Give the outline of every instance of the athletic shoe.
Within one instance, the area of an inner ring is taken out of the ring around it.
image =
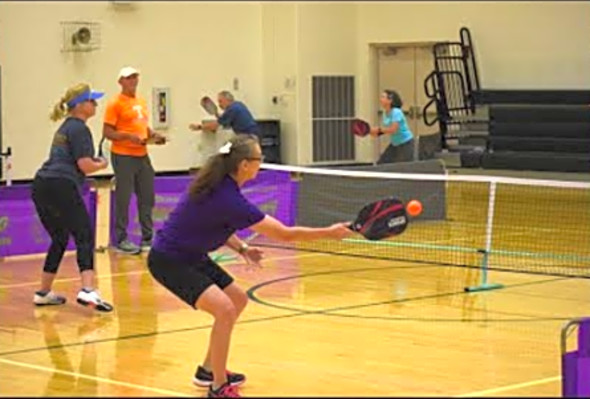
[[[66,298],[62,296],[58,295],[51,291],[44,293],[40,291],[36,291],[32,302],[37,306],[57,305],[61,305],[66,303]]]
[[[211,384],[208,391],[207,397],[212,398],[236,398],[241,397],[238,392],[236,387],[232,386],[227,382],[214,391]]]
[[[141,251],[148,252],[149,252],[151,248],[152,242],[151,240],[142,240],[140,246]]]
[[[110,312],[114,309],[112,305],[102,300],[97,290],[95,290],[88,292],[83,289],[78,292],[77,298],[77,302],[82,305],[93,308],[101,312]]]
[[[193,379],[193,383],[198,386],[205,387],[211,386],[214,380],[212,372],[205,369],[201,366],[198,366],[198,368]],[[233,373],[229,371],[226,371],[227,380],[231,386],[237,386],[243,384],[246,380],[245,375],[237,373]]]
[[[122,253],[135,255],[141,253],[141,248],[127,240],[125,240],[118,244],[116,248],[118,252]]]

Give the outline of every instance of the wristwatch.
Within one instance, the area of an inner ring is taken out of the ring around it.
[[[380,126],[378,129],[378,136],[380,136],[384,134],[384,133],[381,128]]]
[[[249,247],[247,243],[242,242],[238,250],[238,253],[242,254],[247,251]]]

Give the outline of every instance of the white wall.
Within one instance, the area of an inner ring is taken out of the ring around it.
[[[299,134],[297,126],[298,120],[297,86],[298,66],[297,15],[297,4],[288,2],[274,3],[262,3],[263,59],[263,73],[264,77],[263,96],[264,102],[269,110],[269,115],[281,121],[281,158],[283,163],[296,164],[300,156],[298,141]],[[278,99],[276,105],[271,101],[274,96]]]
[[[312,157],[311,87],[313,75],[355,75],[357,71],[356,59],[358,54],[355,46],[357,31],[357,4],[350,2],[302,3],[298,7],[298,66],[299,70],[298,79],[298,102],[300,110],[298,117],[299,153],[298,164],[312,164]]]
[[[468,26],[472,31],[484,88],[590,88],[590,3],[580,2],[218,2],[207,2],[135,2],[129,10],[116,8],[109,2],[0,2],[0,62],[3,74],[3,142],[14,149],[14,178],[30,178],[46,156],[55,125],[47,119],[51,107],[69,85],[85,79],[112,96],[119,91],[115,75],[121,66],[131,63],[142,70],[140,92],[150,100],[152,86],[170,86],[172,107],[170,145],[150,150],[157,171],[184,170],[194,165],[197,149],[204,140],[187,129],[189,122],[207,117],[198,104],[200,96],[231,88],[234,76],[241,80],[236,96],[247,103],[257,118],[276,117],[282,119],[283,158],[287,163],[306,164],[311,163],[311,76],[318,74],[355,74],[357,82],[357,112],[368,116],[375,101],[371,81],[370,43],[457,40],[460,26]],[[102,49],[86,54],[61,53],[61,22],[65,20],[88,20],[102,23]],[[365,139],[357,148],[358,160],[372,160],[372,148]],[[100,135],[103,107],[90,123],[97,141]],[[276,106],[270,100],[275,95],[281,99]]]
[[[386,2],[380,3],[364,2],[359,7],[359,38],[361,47],[370,42],[393,42],[458,40],[458,31],[461,26],[467,26],[472,32],[479,63],[481,67],[482,83],[486,88],[511,88],[568,89],[590,88],[590,52],[590,3],[561,1],[533,2],[507,1],[503,2]]]
[[[67,87],[79,81],[87,81],[112,96],[119,91],[116,75],[120,67],[131,63],[142,70],[139,92],[151,102],[151,89],[155,86],[170,86],[172,107],[170,136],[173,140],[166,146],[151,149],[153,163],[158,171],[185,170],[193,164],[200,139],[199,134],[187,131],[189,122],[207,117],[199,105],[199,98],[205,94],[215,95],[221,89],[232,89],[233,77],[240,78],[240,90],[235,92],[237,98],[246,101],[256,116],[265,116],[267,112],[262,91],[262,38],[261,5],[257,2],[152,2],[136,3],[129,9],[118,9],[109,2],[7,2],[0,2],[0,60],[3,76],[3,144],[13,148],[14,178],[31,178],[35,171],[46,158],[52,134],[56,127],[48,118],[52,105],[60,98]],[[85,20],[102,23],[102,48],[95,52],[79,54],[61,52],[62,35],[60,22],[66,20]],[[104,100],[96,116],[89,122],[97,143],[101,133]]]

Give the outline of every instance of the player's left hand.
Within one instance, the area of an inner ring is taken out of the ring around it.
[[[252,266],[259,268],[263,268],[260,262],[263,257],[263,251],[257,248],[254,248],[250,247],[240,254],[245,260],[247,264],[247,265]]]
[[[153,132],[154,133],[151,138],[150,138],[153,143],[157,145],[162,145],[167,143],[167,137],[162,134]]]

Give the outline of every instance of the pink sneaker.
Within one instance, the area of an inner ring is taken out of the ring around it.
[[[233,386],[228,382],[222,385],[222,386],[215,390],[212,389],[212,384],[209,388],[207,397],[212,398],[237,398],[241,397],[238,392],[238,389],[234,386]]]

